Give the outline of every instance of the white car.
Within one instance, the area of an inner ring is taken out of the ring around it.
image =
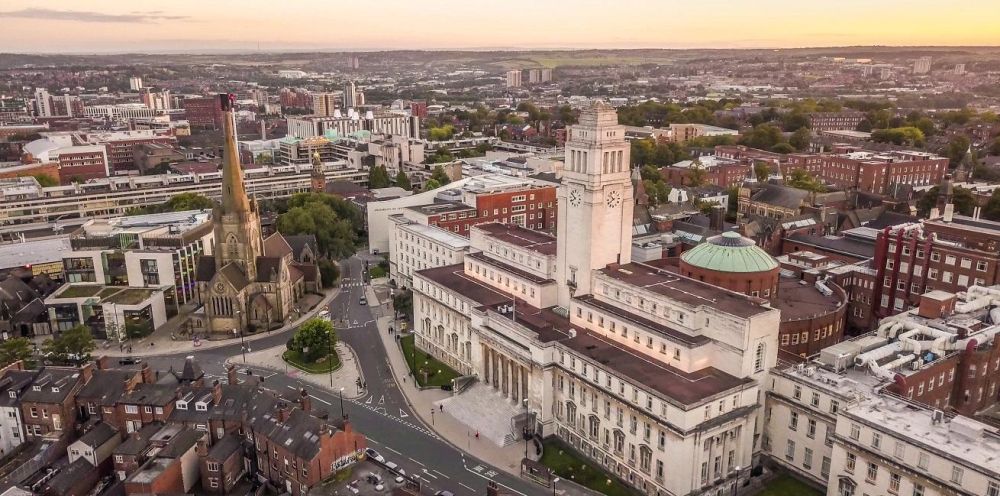
[[[381,455],[375,450],[371,448],[366,448],[365,452],[367,457],[374,460],[384,464],[386,462],[385,458]]]

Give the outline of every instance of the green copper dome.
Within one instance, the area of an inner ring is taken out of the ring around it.
[[[681,260],[688,265],[714,271],[737,273],[768,272],[775,269],[779,266],[777,261],[752,241],[735,232],[729,231],[720,235],[712,237],[681,255]]]

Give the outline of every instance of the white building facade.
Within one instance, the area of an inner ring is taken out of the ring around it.
[[[632,189],[629,172],[629,149],[613,109],[601,103],[586,109],[568,135],[566,168],[558,194],[558,233],[556,237],[512,225],[482,224],[469,231],[473,251],[459,264],[418,271],[413,277],[416,344],[500,395],[498,402],[523,408],[526,413],[511,420],[546,436],[553,435],[643,493],[656,495],[729,494],[756,462],[763,430],[762,384],[776,357],[779,313],[759,300],[663,271],[652,265],[631,262]]]

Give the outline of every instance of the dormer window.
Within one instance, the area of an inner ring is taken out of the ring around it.
[[[207,403],[203,402],[197,402],[196,405],[196,410],[199,411],[207,411]]]
[[[186,410],[188,409],[188,405],[186,401],[185,401],[180,400],[176,402],[176,405],[177,409],[182,410]]]
[[[52,387],[52,392],[55,393],[59,393],[59,388],[57,387]]]
[[[15,391],[9,391],[8,393],[10,398],[16,398],[17,396]]]
[[[32,387],[33,392],[34,391],[41,391],[41,386],[36,385]]]

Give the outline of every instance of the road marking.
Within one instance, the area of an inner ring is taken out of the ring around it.
[[[380,405],[384,404],[385,400],[384,395],[382,395],[378,403]]]
[[[329,406],[331,406],[331,403],[317,397],[318,398],[313,398],[320,402],[325,404]]]
[[[434,479],[437,479],[438,477],[428,472],[426,468],[425,467],[422,471],[428,476]]]
[[[441,476],[447,478],[445,479],[450,479],[450,477],[443,473],[435,469],[432,469],[433,472],[435,472]]]
[[[476,490],[471,487],[460,482],[459,485],[464,487],[470,490],[476,492],[474,491]]]
[[[370,404],[372,403],[374,396],[372,395],[373,396],[369,396],[365,402],[365,404],[371,405]]]
[[[411,457],[409,459],[413,462],[423,467],[425,466],[425,465],[415,459]]]
[[[400,410],[400,418],[405,418],[409,416],[401,409]]]
[[[387,445],[383,444],[384,447],[390,451],[391,451],[397,454],[398,455],[403,456],[401,455],[403,454],[398,451]]]

